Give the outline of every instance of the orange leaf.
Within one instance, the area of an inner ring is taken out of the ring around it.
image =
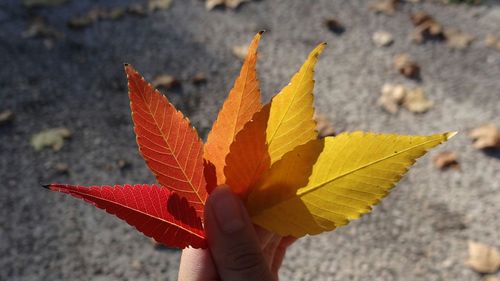
[[[230,146],[237,134],[243,127],[262,106],[260,99],[260,91],[256,71],[257,49],[262,32],[259,32],[254,38],[249,47],[247,56],[241,70],[240,74],[236,80],[233,88],[230,92],[221,109],[216,120],[213,125],[212,129],[207,138],[204,151],[204,158],[210,162],[215,166],[217,178],[217,183],[221,184],[225,182],[224,169],[226,156],[229,152]]]
[[[266,138],[266,130],[270,109],[269,103],[258,112],[253,117],[236,136],[235,141],[231,144],[229,153],[226,159],[226,165],[224,169],[224,173],[226,177],[226,182],[234,192],[243,198],[246,198],[252,186],[259,180],[261,176],[270,166],[270,158]]]
[[[139,148],[142,155],[150,169],[154,174],[161,185],[174,191],[186,199],[195,209],[200,217],[203,217],[204,204],[207,198],[206,184],[203,165],[202,150],[203,144],[199,138],[195,129],[191,127],[189,121],[160,93],[149,84],[129,65],[125,65],[125,70],[127,74],[133,122]]]

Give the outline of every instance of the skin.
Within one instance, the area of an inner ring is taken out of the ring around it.
[[[278,281],[278,271],[282,263],[286,250],[296,239],[292,237],[282,237],[252,224],[251,220],[241,200],[231,192],[227,186],[218,187],[209,197],[205,207],[205,226],[209,249],[198,249],[188,248],[182,251],[178,280],[183,281],[239,280],[246,281],[254,280],[271,281]]]

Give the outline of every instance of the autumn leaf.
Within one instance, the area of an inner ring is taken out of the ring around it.
[[[406,136],[355,132],[353,133],[343,133],[335,137],[328,137],[323,140],[313,140],[285,155],[282,160],[275,163],[254,188],[247,203],[248,208],[254,222],[282,236],[291,235],[296,237],[319,233],[322,227],[325,231],[345,225],[350,221],[358,218],[363,214],[371,211],[371,207],[379,202],[415,162],[415,160],[425,154],[427,150],[451,138],[456,133],[448,133],[425,136]],[[312,216],[318,226],[310,226],[311,222],[303,219]]]
[[[169,103],[166,97],[162,95],[143,79],[129,64],[124,67],[129,81],[129,95],[133,121],[139,149],[151,171],[155,174],[159,184],[174,191],[187,199],[189,203],[193,205],[199,216],[203,217],[204,204],[207,198],[206,183],[204,174],[202,153],[203,145],[196,132],[187,119]]]
[[[254,38],[250,45],[248,53],[239,75],[235,82],[234,86],[227,97],[209,134],[204,149],[204,158],[215,166],[218,184],[225,183],[225,178],[224,173],[225,159],[229,151],[230,146],[237,134],[243,127],[262,106],[261,101],[259,83],[256,72],[257,52],[257,47],[263,32],[259,32]]]
[[[316,125],[314,120],[313,93],[314,82],[313,78],[315,65],[319,55],[326,47],[326,43],[321,43],[310,53],[307,59],[298,72],[292,78],[289,84],[280,91],[276,96],[272,98],[269,118],[266,132],[269,149],[269,153],[271,160],[271,164],[277,161],[287,152],[292,150],[297,146],[317,138]]]
[[[224,169],[224,173],[226,177],[226,183],[231,188],[233,192],[237,194],[242,198],[246,198],[250,189],[270,166],[270,158],[266,138],[266,129],[269,116],[270,103],[262,108],[259,112],[255,113],[254,116],[237,135],[234,142],[231,144],[230,151],[226,159],[226,165]]]
[[[136,228],[147,236],[153,238],[160,243],[172,247],[184,248],[190,246],[197,248],[202,248],[206,247],[205,237],[200,217],[198,217],[194,208],[190,205],[186,199],[181,197],[167,188],[156,185],[136,184],[137,185],[94,186],[88,187],[56,184],[52,184],[45,187],[51,190],[66,193],[76,198],[78,198],[120,218]]]

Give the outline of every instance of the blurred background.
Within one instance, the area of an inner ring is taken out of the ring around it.
[[[154,179],[138,153],[132,126],[123,63],[130,63],[159,88],[192,122],[204,139],[239,71],[246,46],[257,31],[265,29],[260,49],[258,69],[263,97],[266,102],[285,85],[317,43],[325,41],[329,44],[317,65],[315,94],[320,130],[325,135],[356,130],[421,134],[458,130],[459,135],[422,158],[393,191],[372,213],[336,231],[302,239],[291,247],[281,271],[282,280],[499,280],[500,214],[500,1],[433,1],[429,0],[321,1],[158,0],[102,1],[80,0],[1,0],[0,5],[0,243],[0,280],[176,280],[180,252],[158,246],[122,221],[75,199],[42,189],[40,183],[57,182],[81,184],[155,183]]]

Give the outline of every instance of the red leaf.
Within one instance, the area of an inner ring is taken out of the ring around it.
[[[131,104],[132,116],[139,149],[147,164],[161,185],[170,189],[187,199],[197,212],[199,217],[203,218],[204,204],[207,198],[206,184],[203,165],[203,145],[196,132],[190,125],[189,121],[161,94],[143,79],[130,65],[126,65],[125,70],[127,74]]]
[[[138,184],[134,185],[96,186],[87,187],[79,186],[56,184],[52,184],[47,186],[51,190],[66,193],[75,197],[81,199],[118,217],[136,228],[144,234],[169,247],[182,248],[189,246],[196,248],[206,248],[205,236],[201,220],[197,215],[193,207],[190,206],[185,198],[181,198],[175,193],[166,188],[156,185]]]

